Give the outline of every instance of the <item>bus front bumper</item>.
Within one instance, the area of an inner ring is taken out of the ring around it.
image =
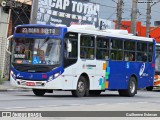
[[[57,79],[54,80],[49,82],[45,81],[39,81],[29,80],[15,79],[11,76],[13,75],[10,75],[10,84],[13,86],[22,88],[37,89],[53,89],[51,90],[56,89],[54,90],[58,89],[58,90],[62,89],[62,87],[61,80]]]

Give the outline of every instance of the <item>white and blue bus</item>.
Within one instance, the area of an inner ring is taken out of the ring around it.
[[[62,26],[40,25],[28,24],[30,25],[21,25],[16,27],[13,37],[12,48],[12,59],[10,77],[11,84],[18,87],[29,88],[33,89],[33,93],[38,96],[42,96],[47,92],[51,93],[54,90],[60,90],[71,91],[73,96],[79,97],[91,95],[100,95],[101,92],[107,90],[117,90],[120,96],[133,96],[137,93],[137,89],[144,88],[149,86],[153,86],[155,66],[155,40],[151,38],[139,37],[128,34],[128,32],[119,30],[103,30],[103,31],[95,29],[93,26],[81,25],[75,25],[70,27]]]
[[[152,91],[154,87],[160,87],[160,43],[156,43],[156,58],[155,62],[156,60],[155,65],[155,72],[154,81],[154,85],[146,88],[148,92],[149,91]]]

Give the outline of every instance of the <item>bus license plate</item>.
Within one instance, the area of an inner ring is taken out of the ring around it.
[[[35,82],[26,82],[26,86],[35,86]]]

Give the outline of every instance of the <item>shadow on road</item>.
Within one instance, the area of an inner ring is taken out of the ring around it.
[[[93,96],[81,97],[82,98],[87,98],[100,97],[98,98],[103,97],[121,97],[119,95],[111,94],[104,94],[97,96]],[[77,98],[81,98],[79,97],[74,97],[71,95],[45,95],[42,97],[59,97],[59,98],[64,97]]]

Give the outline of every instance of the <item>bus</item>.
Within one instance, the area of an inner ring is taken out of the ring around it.
[[[98,30],[90,25],[74,25],[70,27],[67,27],[63,25],[48,25],[30,24],[25,25],[20,25],[16,27],[12,39],[12,57],[10,77],[10,81],[13,86],[32,89],[34,94],[37,96],[42,96],[46,93],[51,93],[55,90],[71,91],[72,95],[76,97],[80,97],[92,95],[100,95],[102,91],[109,90],[118,91],[120,96],[124,96],[133,97],[137,93],[137,89],[144,88],[149,86],[153,86],[155,66],[155,40],[151,38],[139,37],[128,34],[125,30]]]
[[[152,91],[154,87],[160,87],[160,44],[158,43],[156,43],[156,58],[155,67],[155,71],[154,82],[153,86],[150,86],[146,88],[148,92],[149,91]]]

